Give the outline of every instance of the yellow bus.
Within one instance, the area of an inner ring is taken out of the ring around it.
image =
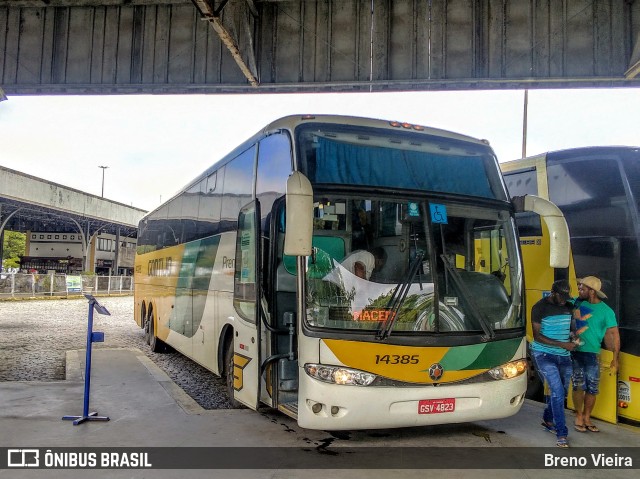
[[[552,281],[561,277],[569,278],[573,285],[573,294],[577,296],[576,278],[592,275],[598,276],[608,297],[606,301],[615,312],[618,320],[621,338],[621,351],[618,375],[609,374],[610,352],[603,350],[601,354],[602,385],[593,415],[611,422],[622,421],[640,423],[640,295],[640,158],[640,147],[586,147],[547,153],[501,164],[509,193],[514,196],[533,194],[548,199],[558,206],[563,213],[569,226],[572,254],[570,266],[567,270],[551,270],[541,261],[545,254],[546,230],[536,217],[520,212],[518,222],[525,268],[526,295],[528,304],[534,304],[549,287]]]
[[[225,379],[233,403],[255,409],[263,405],[281,410],[306,428],[335,430],[401,427],[500,418],[516,414],[523,402],[526,385],[525,310],[523,300],[523,278],[514,214],[495,155],[486,142],[453,133],[411,124],[353,117],[304,115],[284,117],[270,124],[201,174],[170,200],[140,220],[135,271],[135,318],[155,352],[169,345]],[[558,263],[568,262],[568,237],[554,249]],[[565,221],[549,218],[550,228],[566,232]],[[524,207],[536,210],[546,202],[540,199]]]

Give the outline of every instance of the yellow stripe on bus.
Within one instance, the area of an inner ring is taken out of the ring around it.
[[[440,361],[451,348],[447,347],[422,347],[404,346],[337,340],[326,339],[322,340],[330,350],[343,365],[369,372],[394,380],[412,383],[434,383],[429,374],[429,368]],[[445,370],[441,380],[436,381],[444,383],[463,380],[484,373],[486,369],[467,369],[463,370]]]

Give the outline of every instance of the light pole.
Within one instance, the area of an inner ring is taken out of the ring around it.
[[[109,168],[109,166],[97,166],[102,169],[102,191],[101,196],[104,197],[104,179],[105,169]]]
[[[522,150],[522,158],[526,158],[527,136],[528,114],[528,89],[525,89],[524,94],[523,122]]]

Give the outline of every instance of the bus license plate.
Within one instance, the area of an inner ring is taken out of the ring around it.
[[[430,414],[451,412],[455,412],[455,398],[445,398],[441,399],[420,400],[418,406],[418,414]]]

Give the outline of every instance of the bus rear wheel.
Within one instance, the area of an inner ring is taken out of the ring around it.
[[[150,345],[151,341],[150,340],[150,322],[151,322],[149,318],[144,318],[143,323],[144,336],[144,340],[147,345]]]
[[[163,353],[167,350],[163,341],[157,338],[154,329],[154,318],[152,315],[148,320],[148,325],[146,329],[149,333],[149,345],[152,352],[159,353]]]

